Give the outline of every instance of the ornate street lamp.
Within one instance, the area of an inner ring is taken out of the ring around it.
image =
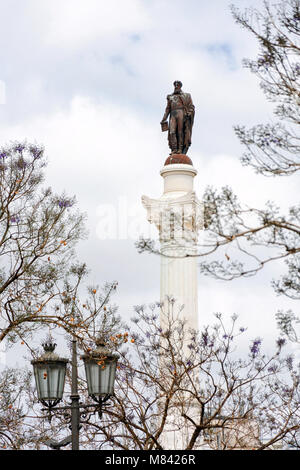
[[[116,368],[119,355],[116,353],[111,352],[111,350],[106,347],[103,338],[101,338],[96,341],[97,348],[93,351],[82,356],[84,362],[89,396],[100,405],[100,416],[101,414],[101,405],[109,399],[114,394],[114,384],[116,372]]]
[[[71,405],[56,407],[62,398],[64,389],[66,370],[66,366],[69,361],[56,355],[54,352],[56,345],[51,341],[43,343],[45,353],[38,359],[31,361],[34,369],[34,373],[39,401],[49,410],[49,420],[51,420],[51,412],[62,413],[66,416],[66,412],[71,412],[71,435],[67,437],[60,442],[56,442],[52,440],[48,440],[46,444],[55,450],[72,442],[72,450],[79,450],[79,431],[82,423],[80,409],[83,409],[83,415],[87,415],[87,410],[91,410],[92,413],[98,412],[100,417],[102,416],[102,404],[108,400],[113,394],[117,362],[119,355],[110,351],[105,345],[103,338],[96,341],[97,348],[88,354],[82,356],[85,366],[89,396],[98,404],[81,404],[78,392],[77,342],[74,336],[72,340],[71,397]]]
[[[35,379],[39,401],[50,410],[60,402],[62,398],[64,390],[66,371],[66,366],[69,361],[65,358],[61,358],[54,352],[56,344],[51,341],[43,343],[44,353],[41,357],[31,362],[33,366]]]

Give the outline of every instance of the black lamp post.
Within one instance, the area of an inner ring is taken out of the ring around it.
[[[84,361],[89,395],[97,404],[87,405],[81,404],[78,392],[77,342],[75,338],[72,339],[72,368],[71,405],[63,407],[56,406],[62,399],[64,389],[66,370],[68,360],[64,358],[60,358],[54,351],[56,344],[50,341],[43,344],[45,353],[38,359],[31,361],[33,367],[39,401],[46,407],[49,412],[49,419],[51,419],[51,413],[71,410],[71,435],[59,443],[51,441],[46,444],[53,448],[57,449],[72,442],[72,450],[79,450],[80,409],[86,409],[91,408],[93,412],[98,411],[101,418],[102,414],[102,404],[108,400],[114,393],[114,385],[117,362],[119,355],[110,351],[105,345],[104,341],[100,339],[96,342],[97,348],[89,354],[85,354],[82,358]]]

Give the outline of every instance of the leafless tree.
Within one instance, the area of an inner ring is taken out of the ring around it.
[[[50,188],[42,188],[46,161],[43,147],[26,143],[14,143],[0,150],[0,342],[5,340],[12,342],[17,341],[20,335],[25,336],[43,324],[51,322],[55,319],[46,313],[47,304],[58,296],[64,295],[59,285],[68,273],[76,274],[70,264],[74,254],[74,247],[78,240],[84,236],[84,216],[74,209],[76,199],[54,194]],[[82,277],[84,268],[77,270],[77,277]]]
[[[257,338],[250,342],[248,355],[243,358],[237,356],[238,337],[244,334],[245,328],[237,326],[237,317],[233,316],[230,328],[225,328],[222,317],[218,313],[215,325],[201,332],[189,331],[175,305],[165,307],[152,305],[149,311],[143,306],[137,307],[132,328],[128,328],[129,348],[121,350],[122,357],[119,363],[114,401],[104,413],[102,420],[91,418],[83,433],[83,445],[89,448],[108,448],[128,450],[151,450],[168,449],[168,439],[184,437],[179,448],[192,450],[202,448],[223,449],[268,449],[287,441],[299,428],[299,365],[293,363],[293,357],[283,355],[284,340],[279,338],[273,357],[267,357],[261,350],[261,339]],[[161,329],[162,322],[166,327]]]

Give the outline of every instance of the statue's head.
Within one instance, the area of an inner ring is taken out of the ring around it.
[[[174,91],[175,93],[179,93],[181,90],[182,86],[183,86],[181,81],[175,81],[173,85],[174,85]]]

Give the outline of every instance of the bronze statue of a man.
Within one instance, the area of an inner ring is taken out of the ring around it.
[[[163,118],[161,122],[162,130],[168,130],[168,138],[169,146],[171,150],[171,154],[177,153],[178,154],[186,154],[191,144],[192,129],[194,120],[195,108],[190,94],[182,91],[182,83],[179,81],[174,81],[174,92],[167,96],[167,106]],[[167,120],[168,116],[170,116],[168,125]]]

